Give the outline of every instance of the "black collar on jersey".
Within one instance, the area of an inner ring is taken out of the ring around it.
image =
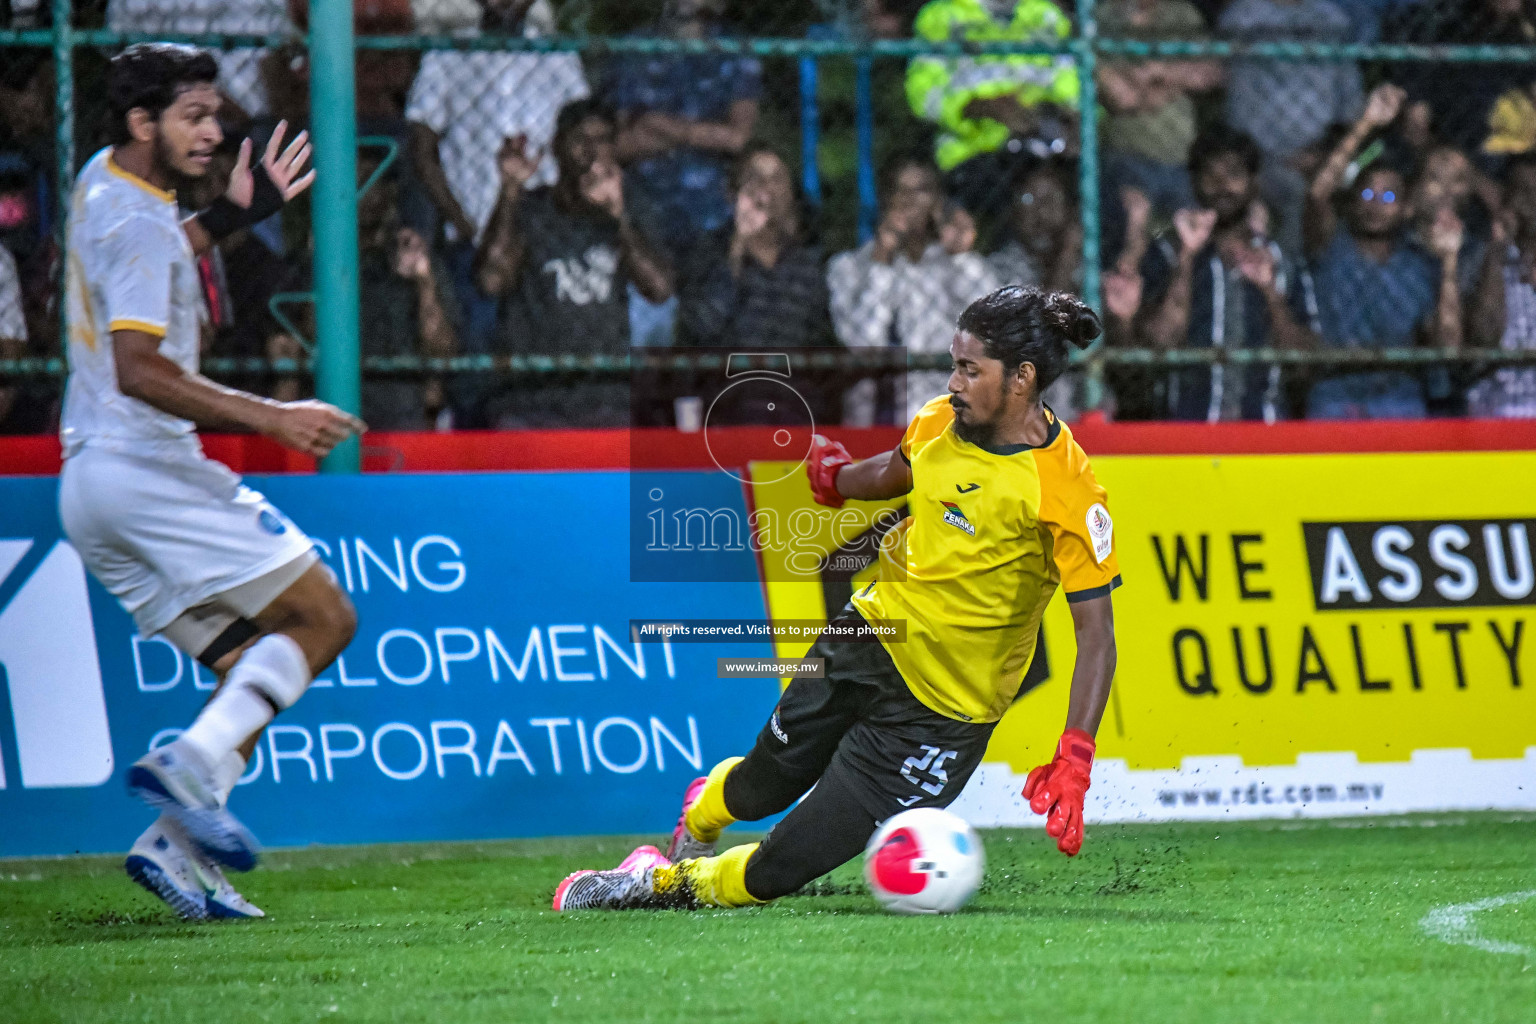
[[[1018,444],[998,445],[976,445],[988,453],[1001,456],[1009,456],[1031,450],[1047,448],[1056,440],[1060,433],[1061,427],[1060,421],[1048,405],[1042,405],[1048,415],[1047,437],[1041,445]]]

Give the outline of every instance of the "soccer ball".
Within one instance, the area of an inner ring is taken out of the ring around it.
[[[870,839],[865,852],[864,875],[877,901],[888,911],[906,914],[932,914],[956,912],[971,898],[982,880],[985,858],[981,840],[968,823],[956,815],[938,808],[919,808],[899,813],[885,822]]]

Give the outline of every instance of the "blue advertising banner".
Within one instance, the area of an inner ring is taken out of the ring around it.
[[[779,694],[774,679],[717,680],[717,656],[771,656],[770,643],[699,645],[630,638],[630,619],[765,617],[752,551],[719,549],[718,583],[631,583],[626,473],[570,473],[253,478],[250,482],[309,533],[357,606],[360,631],[341,658],[267,732],[230,804],[269,845],[670,831],[686,783],[722,758],[747,749]],[[141,638],[114,600],[85,572],[58,523],[56,479],[0,479],[0,857],[124,850],[152,816],[124,794],[122,776],[131,762],[187,725],[215,686],[212,674],[162,640]],[[700,507],[745,510],[739,481],[714,471],[665,473],[667,494]]]

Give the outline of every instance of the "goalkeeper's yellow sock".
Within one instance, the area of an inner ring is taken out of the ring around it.
[[[658,896],[687,895],[699,903],[709,906],[728,908],[758,905],[765,902],[755,897],[747,890],[744,879],[747,862],[759,846],[754,843],[731,848],[718,856],[686,860],[674,865],[654,869],[652,877],[654,891]]]
[[[685,822],[688,832],[700,842],[709,843],[717,841],[722,830],[736,821],[726,808],[723,792],[725,780],[730,771],[745,758],[733,757],[722,761],[711,770],[704,788],[699,797],[686,811]]]

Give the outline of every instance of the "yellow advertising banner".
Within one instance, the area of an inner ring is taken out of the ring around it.
[[[1462,453],[1102,457],[1093,461],[1107,491],[1124,586],[1113,594],[1120,668],[1098,742],[1107,775],[1124,775],[1121,793],[1101,793],[1100,817],[1148,817],[1194,803],[1196,816],[1212,813],[1326,813],[1474,806],[1536,806],[1536,579],[1531,541],[1536,531],[1536,453]],[[826,509],[813,505],[804,477],[775,463],[753,467],[756,522],[782,535],[758,542],[770,614],[776,618],[822,617],[872,574],[873,540],[904,512],[903,501]],[[1041,650],[1018,700],[995,733],[987,760],[1011,779],[1049,758],[1064,721],[1074,655],[1070,610],[1059,594],[1046,613]],[[803,654],[802,645],[781,647],[783,657]],[[1349,765],[1348,778],[1320,777]]]

